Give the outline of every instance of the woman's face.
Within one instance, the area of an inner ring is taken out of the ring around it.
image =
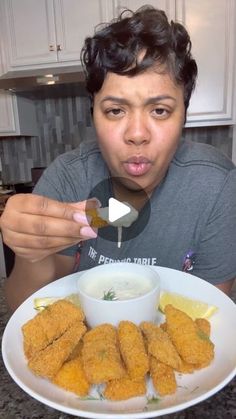
[[[114,73],[108,73],[101,89],[94,97],[94,122],[101,151],[110,171],[111,176],[122,178],[123,185],[130,189],[134,188],[134,184],[138,185],[137,188],[144,189],[147,193],[151,193],[164,177],[178,145],[185,116],[185,112],[182,87],[175,84],[168,74],[159,74],[153,70],[131,77],[118,75]]]

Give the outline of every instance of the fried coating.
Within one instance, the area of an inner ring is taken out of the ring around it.
[[[200,329],[209,337],[210,337],[211,329],[211,325],[209,321],[207,319],[203,318],[197,318],[196,317],[195,322],[199,329]],[[165,321],[164,323],[160,324],[161,329],[167,332],[167,325]]]
[[[162,323],[161,322],[160,326],[163,331],[167,332],[167,326],[166,322]]]
[[[126,400],[133,397],[145,395],[146,393],[146,383],[144,378],[139,380],[136,380],[132,379],[127,375],[122,378],[110,381],[107,383],[104,391],[103,394],[107,399],[114,401]]]
[[[53,342],[54,340],[59,338],[72,324],[76,320],[84,321],[84,314],[81,309],[69,301],[62,299],[48,306],[34,317],[22,326],[24,349],[25,356],[29,359]]]
[[[82,337],[86,330],[86,326],[80,321],[76,320],[65,332],[64,334],[54,341],[44,349],[36,353],[34,357],[30,358],[28,365],[31,370],[37,375],[51,379],[53,378],[73,351]]]
[[[80,396],[84,396],[88,395],[90,389],[90,385],[86,377],[84,370],[81,356],[78,356],[64,363],[52,380],[53,383],[63,388],[68,391],[70,391]]]
[[[98,326],[86,333],[83,340],[82,357],[85,374],[88,381],[92,384],[97,384],[120,378],[125,375],[125,369],[122,362],[118,346],[117,332],[114,326],[107,324]]]
[[[67,360],[68,361],[69,361],[80,356],[81,358],[82,354],[82,350],[83,344],[82,338],[75,347],[72,352],[69,356]]]
[[[190,364],[181,359],[181,362],[179,366],[175,368],[176,371],[185,374],[192,373],[196,370],[199,369],[204,368],[204,364]],[[203,318],[198,318],[194,320],[199,329],[209,337],[210,337],[211,328],[211,324],[210,323],[207,319]],[[159,326],[163,329],[161,330],[167,331],[167,326],[166,321]],[[207,363],[206,367],[209,364]]]
[[[129,321],[121,321],[118,326],[118,337],[121,354],[129,375],[131,379],[139,380],[143,378],[149,370],[149,361],[148,356],[146,352],[145,346],[142,334],[139,328],[133,322]]]
[[[181,363],[179,367],[175,369],[178,372],[184,374],[188,374],[193,373],[196,368],[195,364],[191,364],[186,362],[182,359],[181,358]]]
[[[180,310],[175,308],[170,304],[165,307],[165,309],[167,328],[168,333],[171,339],[182,359],[186,362],[192,364],[198,364],[206,366],[210,364],[210,363],[214,357],[214,345],[206,335],[199,329],[197,325],[187,314]]]
[[[160,327],[150,322],[142,322],[140,326],[142,331],[143,332],[148,344],[148,353],[154,356],[158,360],[163,363],[175,369],[179,368],[181,364],[181,359],[168,334]]]
[[[112,325],[108,323],[104,323],[104,324],[99,325],[88,331],[90,332],[88,333],[84,336],[83,341],[87,343],[91,341],[93,344],[96,340],[100,340],[99,341],[103,338],[107,340],[107,341],[114,342],[114,340],[117,340],[117,333],[116,328]]]
[[[181,359],[181,363],[180,367],[176,369],[178,372],[186,374],[186,373],[190,373],[194,372],[194,371],[205,367],[209,364],[207,360],[206,364],[202,363],[203,364],[192,364],[188,363]],[[210,322],[206,319],[202,318],[197,318],[196,320],[195,318],[195,323],[200,330],[199,334],[200,333],[203,333],[207,336],[204,338],[210,337],[210,332],[211,326]]]
[[[161,396],[169,395],[175,393],[177,389],[177,385],[174,370],[169,366],[159,361],[154,357],[150,355],[150,375],[152,379],[153,385],[157,393]]]
[[[195,371],[206,367],[209,365],[209,361],[207,360],[204,362],[197,364],[192,364],[188,363],[183,360],[181,360],[181,364],[179,368],[176,369],[176,371],[184,374],[191,373]]]
[[[86,214],[91,217],[91,219],[90,226],[96,228],[100,228],[108,226],[108,222],[101,218],[98,213],[97,209],[88,209],[87,211],[86,209]]]

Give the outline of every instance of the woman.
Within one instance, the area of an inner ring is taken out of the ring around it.
[[[17,195],[9,199],[1,221],[1,227],[4,239],[16,254],[15,266],[5,285],[7,299],[11,308],[16,308],[27,296],[48,283],[77,269],[82,270],[99,264],[119,260],[165,266],[176,269],[188,271],[216,285],[226,293],[230,292],[236,273],[236,171],[232,162],[212,147],[181,141],[181,134],[197,73],[197,66],[191,55],[191,44],[188,34],[182,25],[168,21],[164,12],[150,7],[143,7],[135,13],[123,13],[117,20],[99,30],[94,36],[85,40],[82,56],[88,91],[91,96],[97,142],[83,142],[79,148],[57,158],[44,173],[32,194]],[[88,209],[107,205],[111,195],[121,202],[127,202],[139,211],[138,219],[128,228],[124,228],[122,246],[117,246],[118,229],[113,227],[96,230],[90,227],[90,220],[85,213]]]

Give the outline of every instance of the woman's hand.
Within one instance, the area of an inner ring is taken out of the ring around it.
[[[32,262],[39,261],[66,248],[76,244],[82,240],[97,237],[97,232],[89,226],[89,217],[86,218],[85,209],[97,208],[100,205],[96,198],[76,203],[65,203],[56,201],[42,196],[31,194],[16,194],[8,199],[5,209],[0,219],[0,226],[4,242],[13,250],[15,254]]]

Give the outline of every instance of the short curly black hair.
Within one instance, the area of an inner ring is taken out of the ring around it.
[[[173,21],[169,22],[164,11],[155,8],[151,6],[143,6],[135,12],[128,10],[123,11],[118,18],[113,20],[110,24],[104,25],[96,31],[94,37],[87,37],[81,52],[81,60],[85,73],[87,90],[92,97],[100,90],[102,86],[107,73],[112,72],[120,75],[133,76],[143,72],[148,69],[157,65],[160,71],[166,71],[170,73],[176,83],[182,85],[184,89],[184,95],[185,111],[187,110],[192,92],[194,88],[197,75],[197,65],[191,54],[191,41],[188,33],[184,26]]]

